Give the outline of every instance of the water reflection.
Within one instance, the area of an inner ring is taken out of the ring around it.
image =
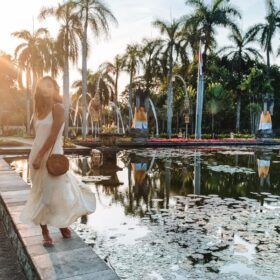
[[[248,273],[253,277],[262,272],[263,266],[269,275],[270,269],[277,276],[277,262],[279,255],[275,253],[279,248],[279,221],[274,217],[279,217],[280,201],[279,157],[278,150],[262,149],[220,149],[175,149],[111,151],[107,150],[95,151],[89,157],[75,156],[70,158],[72,170],[94,189],[98,199],[97,211],[93,215],[84,216],[74,228],[101,256],[106,257],[111,253],[109,258],[122,276],[127,279],[154,279],[148,276],[159,274],[163,279],[177,279],[171,271],[175,267],[184,267],[187,272],[176,271],[176,275],[197,279],[198,275],[203,279],[216,279],[213,275],[209,278],[207,273],[234,273],[238,271],[241,276],[227,279],[244,279]],[[12,164],[23,176],[27,176],[27,160],[12,160]],[[140,267],[145,267],[147,271],[142,271]],[[258,268],[258,273],[253,272]]]
[[[280,184],[278,174],[279,156],[275,150],[212,150],[178,150],[174,149],[170,151],[160,150],[156,153],[152,150],[136,150],[119,152],[105,149],[101,151],[95,150],[90,157],[71,157],[71,169],[78,175],[85,177],[101,177],[96,183],[98,193],[103,192],[107,195],[113,196],[114,200],[119,202],[124,206],[126,214],[135,214],[142,217],[146,211],[154,207],[159,208],[169,208],[170,196],[185,196],[189,194],[205,195],[216,194],[222,197],[254,197],[254,193],[269,192],[276,195],[280,193]],[[15,169],[21,172],[27,181],[28,171],[27,160],[11,160]],[[125,182],[123,189],[118,188]]]
[[[128,190],[128,205],[125,205],[126,213],[136,213],[141,216],[143,216],[145,212],[148,208],[149,202],[149,196],[150,192],[148,180],[148,173],[147,175],[148,167],[148,160],[139,161],[139,160],[132,158],[128,165],[128,179],[129,183]]]
[[[148,149],[144,154],[142,150],[122,151],[109,156],[101,152],[88,157],[78,158],[78,168],[74,168],[75,172],[85,176],[110,176],[109,180],[102,180],[97,183],[98,190],[102,189],[107,195],[113,195],[114,199],[122,204],[126,214],[131,214],[143,217],[146,212],[153,208],[163,209],[170,207],[170,197],[179,196],[185,196],[190,194],[201,195],[217,194],[222,197],[229,197],[234,198],[245,197],[256,198],[255,193],[268,192],[276,195],[280,194],[279,181],[277,174],[278,164],[276,160],[278,156],[274,150],[255,150],[251,149],[213,150],[174,150],[168,154],[162,150],[157,153]],[[124,182],[128,182],[121,189],[115,188]],[[258,198],[263,204],[263,197],[259,194]],[[273,159],[276,164],[271,164]],[[188,154],[185,158],[184,153]]]
[[[271,186],[270,181],[270,176],[269,172],[270,170],[271,160],[272,154],[269,152],[263,152],[259,153],[257,161],[258,169],[258,173],[260,180],[260,185],[262,188],[265,184],[269,187]]]
[[[200,152],[196,151],[194,153],[194,194],[200,194],[201,190],[201,156]]]

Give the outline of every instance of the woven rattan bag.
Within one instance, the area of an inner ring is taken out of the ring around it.
[[[59,176],[65,174],[69,169],[69,162],[68,158],[64,155],[60,154],[51,154],[48,158],[46,163],[47,169],[49,173],[50,174],[54,176]]]
[[[65,155],[61,154],[52,154],[52,152],[55,144],[55,142],[51,148],[46,164],[47,169],[49,173],[50,174],[54,176],[59,176],[65,174],[69,169],[69,161],[67,157]]]

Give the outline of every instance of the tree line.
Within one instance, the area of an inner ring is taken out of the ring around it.
[[[99,93],[102,106],[106,106],[109,101],[117,103],[126,119],[127,124],[131,124],[132,117],[129,113],[128,105],[133,106],[133,93],[139,85],[148,90],[157,110],[161,131],[177,133],[184,127],[185,95],[188,94],[190,101],[190,120],[192,131],[194,126],[198,57],[199,46],[201,41],[205,78],[205,96],[203,122],[204,132],[227,132],[232,131],[254,133],[259,115],[262,109],[262,100],[264,93],[274,93],[275,102],[274,127],[280,122],[278,89],[279,89],[280,73],[278,65],[271,65],[271,57],[273,53],[279,56],[280,50],[273,46],[273,40],[279,38],[280,30],[280,7],[274,0],[263,0],[266,4],[266,15],[262,22],[243,30],[240,28],[241,12],[229,0],[214,0],[210,2],[203,0],[186,0],[186,15],[170,21],[159,19],[152,22],[152,27],[159,31],[158,38],[145,38],[140,42],[129,44],[123,54],[117,54],[113,61],[105,61],[94,73],[86,66],[90,44],[88,37],[93,34],[95,38],[109,34],[112,25],[117,25],[117,20],[107,4],[99,0],[78,0],[76,1],[66,1],[53,7],[43,7],[38,17],[43,22],[50,17],[54,17],[59,25],[57,37],[53,38],[47,28],[40,28],[34,31],[23,30],[15,32],[11,35],[19,39],[20,43],[15,49],[13,61],[19,70],[18,81],[18,89],[26,92],[26,116],[27,132],[30,133],[29,122],[32,110],[32,98],[37,79],[48,73],[55,78],[61,73],[63,77],[63,97],[66,110],[66,120],[65,135],[68,136],[69,112],[81,94],[82,100],[81,112],[84,138],[86,133],[87,105],[87,93],[92,96]],[[78,57],[82,57],[81,80],[73,83],[72,88],[75,93],[70,96],[70,65],[77,67]],[[229,45],[219,48],[217,30],[220,26],[229,30]],[[129,73],[129,83],[123,92],[118,92],[119,77],[122,72]],[[187,94],[182,84],[182,79],[187,86]]]

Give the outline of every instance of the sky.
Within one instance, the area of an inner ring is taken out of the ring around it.
[[[109,6],[117,19],[119,23],[117,27],[112,26],[110,37],[107,39],[103,38],[97,39],[90,33],[91,44],[91,49],[87,67],[95,71],[101,63],[112,60],[116,54],[123,54],[127,44],[139,42],[144,38],[157,37],[158,33],[156,29],[151,26],[152,21],[159,18],[169,20],[173,18],[177,18],[192,12],[190,8],[186,6],[184,0],[104,0]],[[48,27],[52,35],[55,36],[59,25],[53,18],[42,22],[38,21],[37,16],[40,10],[44,6],[53,6],[62,1],[52,0],[11,0],[7,1],[2,1],[0,8],[0,50],[12,54],[16,46],[20,43],[18,39],[12,37],[10,33],[24,29],[32,30],[33,28]],[[256,23],[262,22],[265,15],[265,0],[231,0],[232,4],[239,8],[243,16],[240,25],[244,30]],[[224,29],[217,29],[217,43],[221,47],[229,43],[227,38],[228,32]],[[78,78],[78,72],[72,68],[70,80],[72,81]],[[121,80],[120,86],[123,87],[126,82],[126,78],[124,75]],[[279,39],[275,41],[275,50],[279,45]],[[278,58],[272,57],[272,61],[276,62],[280,62]],[[78,67],[82,64],[79,60]],[[204,0],[209,2],[212,0]]]

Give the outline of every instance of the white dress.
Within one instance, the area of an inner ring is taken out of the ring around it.
[[[48,173],[46,166],[46,162],[50,152],[46,153],[43,159],[42,164],[40,169],[34,169],[32,164],[38,152],[44,144],[50,134],[53,121],[52,112],[50,112],[44,119],[35,121],[35,127],[36,137],[35,137],[29,158],[29,163],[31,179],[31,188],[27,202],[21,214],[21,221],[26,224],[45,225],[49,225],[60,228],[67,227],[83,215],[89,214],[94,212],[96,207],[96,202],[95,195],[88,186],[79,181],[71,171],[69,171],[63,175],[59,176],[53,176]],[[63,154],[63,134],[64,124],[63,124],[57,137],[52,153],[59,154]]]

